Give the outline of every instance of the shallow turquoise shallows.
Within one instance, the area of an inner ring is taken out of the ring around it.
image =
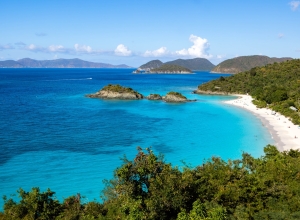
[[[84,201],[100,200],[100,193],[104,186],[103,180],[112,178],[114,170],[121,165],[121,157],[126,154],[129,159],[133,158],[136,153],[137,146],[144,148],[151,146],[154,151],[165,155],[165,160],[179,167],[183,166],[182,160],[188,165],[194,167],[215,156],[225,159],[238,159],[244,151],[258,157],[262,155],[264,146],[273,142],[269,133],[257,118],[242,109],[227,105],[221,101],[234,98],[227,96],[202,96],[191,93],[200,84],[220,77],[220,74],[211,74],[207,72],[200,72],[190,75],[158,75],[132,74],[133,69],[0,69],[0,145],[1,149],[0,166],[0,196],[15,194],[20,187],[27,190],[37,186],[44,190],[49,188],[55,192],[59,200],[78,193],[85,197]],[[85,94],[93,93],[109,83],[130,87],[145,95],[156,93],[163,95],[170,91],[180,92],[191,99],[197,99],[197,102],[178,104],[173,104],[156,101],[141,100],[137,101],[116,101],[85,98]]]

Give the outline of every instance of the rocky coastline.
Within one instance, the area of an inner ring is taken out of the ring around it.
[[[216,95],[234,95],[236,94],[232,93],[217,91],[203,90],[196,89],[198,90],[194,90],[193,93],[196,94]]]
[[[147,96],[147,99],[150,100],[162,100],[162,96],[158,94],[149,94],[151,95]]]
[[[111,99],[130,100],[136,100],[143,99],[143,95],[137,92],[130,88],[119,86],[121,85],[110,85],[112,84],[109,85],[102,88],[102,89],[95,93],[86,95],[87,97],[92,98]]]

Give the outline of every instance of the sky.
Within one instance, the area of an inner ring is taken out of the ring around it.
[[[77,58],[89,61],[114,64],[126,64],[133,67],[137,67],[151,60],[158,59],[164,62],[177,59],[206,58],[216,65],[225,60],[239,56],[258,55],[265,55],[271,57],[285,57],[300,58],[300,1],[282,0],[271,1],[267,0],[142,0],[45,0],[0,0],[0,60],[16,60],[24,58],[30,58],[39,60],[66,59]]]

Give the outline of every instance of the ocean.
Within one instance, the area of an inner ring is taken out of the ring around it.
[[[132,74],[133,69],[12,69],[0,68],[0,147],[1,151],[0,164],[0,195],[14,196],[20,187],[27,191],[34,187],[39,187],[43,191],[50,188],[59,200],[78,193],[84,196],[84,202],[96,200],[100,201],[100,194],[104,187],[103,179],[112,179],[114,170],[122,164],[121,158],[125,155],[132,160],[136,154],[138,145],[143,148],[151,147],[154,152],[163,154],[166,162],[171,163],[175,166],[182,167],[186,164],[192,167],[199,165],[208,160],[213,156],[221,157],[225,160],[241,158],[241,153],[246,152],[256,157],[262,156],[265,145],[274,143],[269,133],[259,120],[250,113],[233,106],[226,105],[222,101],[234,98],[230,96],[216,96],[191,94],[199,84],[227,75],[223,74],[211,74],[207,72],[198,72],[188,75]],[[170,91],[180,92],[190,99],[197,99],[197,102],[175,104],[158,101],[139,100],[129,101],[105,100],[86,98],[85,94],[94,93],[107,84],[119,84],[123,86],[130,87],[146,96],[153,92],[163,95]],[[0,200],[0,208],[4,202]]]

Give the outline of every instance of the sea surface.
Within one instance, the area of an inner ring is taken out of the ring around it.
[[[103,180],[112,178],[114,170],[122,164],[121,158],[125,155],[130,159],[135,157],[137,145],[143,148],[152,147],[153,152],[165,154],[165,161],[182,168],[186,164],[192,167],[199,165],[214,156],[221,157],[225,160],[240,158],[243,152],[247,152],[256,157],[263,156],[263,146],[274,143],[269,133],[257,118],[248,112],[233,106],[227,105],[221,102],[235,97],[227,96],[213,96],[192,94],[199,84],[227,75],[199,72],[189,75],[132,74],[133,69],[3,69],[0,72],[0,197],[14,195],[20,187],[28,191],[33,187],[39,187],[43,191],[49,188],[56,193],[56,197],[61,200],[79,192],[84,198],[84,202],[96,200],[100,201],[100,194],[104,187]],[[179,92],[191,99],[197,99],[197,102],[174,104],[157,101],[140,100],[132,101],[103,100],[86,98],[85,94],[94,93],[107,84],[119,84],[132,88],[145,95],[156,93],[163,95],[170,91]],[[4,202],[0,200],[0,211]]]

